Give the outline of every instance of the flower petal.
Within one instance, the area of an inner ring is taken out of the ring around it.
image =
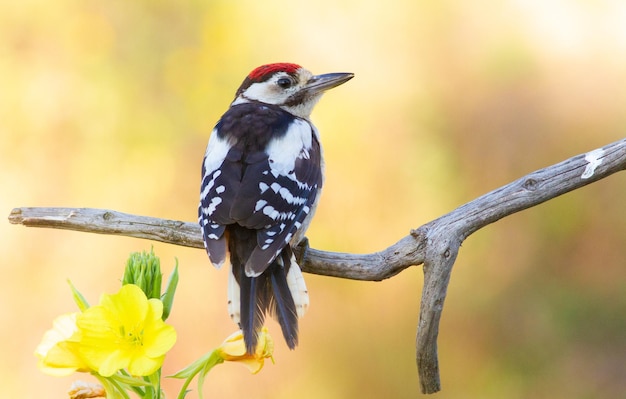
[[[158,357],[163,355],[171,349],[175,343],[177,338],[177,334],[175,330],[171,325],[164,325],[157,329],[150,331],[150,335],[146,335],[144,342],[144,352],[147,357]]]
[[[53,322],[53,328],[45,333],[40,344],[35,350],[35,354],[39,359],[38,366],[44,373],[55,376],[63,376],[71,374],[78,370],[83,370],[87,368],[86,364],[79,355],[78,346],[78,334],[76,323],[77,313],[60,315]]]
[[[76,323],[76,319],[77,313],[69,313],[58,316],[53,322],[53,327],[45,333],[35,352],[39,356],[45,356],[48,351],[59,342],[69,339],[77,330]]]
[[[225,360],[237,360],[231,358],[237,358],[246,355],[246,349],[243,337],[243,333],[239,330],[227,337],[222,344],[219,349],[222,355]]]
[[[240,363],[248,369],[252,374],[256,374],[257,373],[261,370],[264,365],[264,359],[262,358],[246,358],[248,359],[244,359],[238,360],[238,363]]]
[[[127,368],[131,360],[128,352],[121,350],[115,350],[107,355],[101,358],[101,361],[97,370],[100,375],[104,377],[109,377],[115,373],[120,369]]]
[[[73,382],[68,393],[70,399],[106,398],[106,393],[102,385],[78,380],[78,381]]]
[[[257,347],[254,354],[248,354],[246,348],[242,332],[238,331],[229,336],[216,351],[222,359],[229,361],[237,362],[241,363],[254,374],[260,371],[264,364],[264,358],[272,358],[273,348],[273,341],[266,328],[263,328],[259,334]]]
[[[128,370],[131,375],[144,376],[152,374],[158,370],[161,366],[166,355],[162,355],[162,356],[154,358],[144,356],[140,357],[136,357],[131,360],[129,365]]]
[[[102,306],[92,306],[79,316],[77,320],[77,325],[81,334],[80,349],[80,353],[91,369],[98,371],[103,363],[118,349],[118,334],[115,330],[119,323],[117,321],[114,315]]]
[[[117,317],[119,323],[123,325],[132,325],[140,321],[145,319],[148,309],[147,298],[144,292],[137,286],[133,284],[126,284],[116,294],[108,295],[103,295],[100,305],[108,309],[111,313]]]

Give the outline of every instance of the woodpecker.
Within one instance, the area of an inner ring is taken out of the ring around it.
[[[247,76],[236,92],[234,100],[215,126],[210,136],[203,161],[200,200],[198,212],[205,247],[210,260],[219,269],[225,261],[228,251],[231,265],[228,288],[228,308],[231,318],[242,329],[247,352],[253,354],[267,312],[277,319],[288,347],[293,350],[298,342],[298,318],[303,315],[309,304],[308,292],[300,268],[291,249],[302,240],[317,206],[324,179],[324,164],[318,131],[309,118],[312,110],[325,91],[349,81],[353,73],[334,73],[315,75],[298,65],[290,63],[274,63],[258,67]]]

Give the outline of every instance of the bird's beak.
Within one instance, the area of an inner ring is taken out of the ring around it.
[[[305,90],[310,94],[317,94],[340,85],[346,82],[354,77],[354,73],[327,73],[329,74],[316,75],[310,78],[305,86]]]

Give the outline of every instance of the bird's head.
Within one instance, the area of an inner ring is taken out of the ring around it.
[[[319,75],[315,75],[298,65],[290,63],[275,63],[261,66],[253,70],[245,79],[237,91],[235,99],[232,105],[253,101],[276,105],[296,116],[308,119],[314,106],[325,91],[348,81],[355,75],[351,73],[331,73]]]

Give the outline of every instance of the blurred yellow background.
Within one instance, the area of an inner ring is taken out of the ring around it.
[[[5,216],[18,206],[94,207],[194,222],[199,192],[200,164],[211,128],[228,106],[245,74],[260,64],[282,61],[297,62],[316,73],[353,71],[357,78],[327,94],[312,114],[326,150],[327,180],[318,213],[308,235],[314,248],[348,252],[373,252],[388,246],[417,227],[482,194],[530,172],[622,138],[626,131],[626,5],[622,0],[396,1],[171,1],[26,0],[0,3],[0,209]],[[626,382],[626,177],[619,174],[494,224],[471,236],[464,244],[454,270],[440,330],[439,349],[443,391],[436,398],[623,398]],[[0,222],[1,285],[0,290],[0,388],[5,398],[62,398],[74,378],[54,378],[39,373],[33,351],[56,315],[75,310],[66,280],[70,279],[93,304],[103,292],[116,292],[128,253],[154,248],[168,275],[177,256],[182,276],[170,322],[177,328],[179,340],[167,358],[163,373],[172,374],[218,344],[235,329],[226,312],[226,270],[214,271],[203,251],[128,238],[13,226]],[[275,322],[268,325],[276,340],[275,365],[269,364],[256,377],[237,364],[220,365],[207,377],[205,398],[414,398],[420,395],[413,349],[423,273],[417,266],[381,283],[350,281],[307,275],[312,307],[301,323],[300,348],[287,351]],[[167,381],[168,397],[176,395],[180,381]]]

